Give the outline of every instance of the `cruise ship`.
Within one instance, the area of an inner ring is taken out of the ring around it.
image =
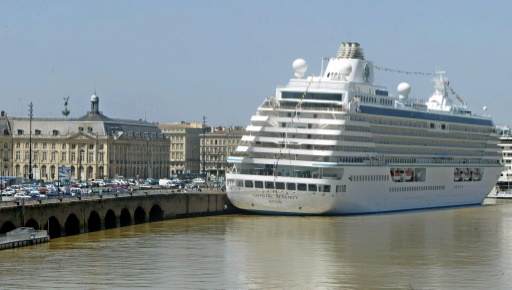
[[[503,125],[497,125],[497,133],[498,131],[500,141],[498,145],[502,151],[503,158],[504,168],[497,182],[495,189],[490,193],[488,197],[507,198],[512,198],[512,132],[509,126]]]
[[[397,85],[398,96],[393,96],[386,87],[373,84],[375,69],[386,70],[365,59],[362,47],[357,43],[341,43],[336,57],[328,58],[319,76],[305,76],[308,65],[304,59],[296,59],[292,65],[295,75],[286,86],[277,88],[274,96],[264,100],[253,116],[242,140],[246,144],[238,146],[236,153],[228,158],[232,170],[226,176],[226,190],[231,203],[241,209],[264,214],[297,215],[338,215],[386,212],[481,204],[496,183],[503,168],[501,151],[498,146],[499,138],[492,119],[484,113],[472,113],[451,87],[443,71],[438,70],[432,74],[434,87],[432,95],[426,99],[409,98],[411,86],[404,82]]]

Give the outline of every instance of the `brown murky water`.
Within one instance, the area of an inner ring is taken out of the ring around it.
[[[335,217],[287,217],[244,215],[208,217],[157,222],[56,239],[47,244],[2,251],[0,267],[1,288],[45,289],[52,288],[149,288],[197,289],[201,288],[248,289],[293,288],[297,289],[330,288],[456,289],[467,288],[510,289],[512,284],[512,201],[503,201],[498,205],[390,214]]]

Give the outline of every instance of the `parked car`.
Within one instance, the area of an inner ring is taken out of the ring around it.
[[[88,192],[89,195],[93,195],[100,194],[100,189],[96,189],[98,188],[94,189],[90,189]]]
[[[142,189],[150,189],[153,187],[149,184],[145,184],[147,183],[139,185],[139,188]]]
[[[49,189],[46,194],[47,197],[54,196],[58,196],[58,191],[55,189]]]
[[[25,193],[19,192],[20,193],[16,193],[14,196],[15,198],[20,199],[27,199],[31,197],[30,195],[26,195]]]
[[[14,189],[6,188],[8,189],[2,190],[1,191],[1,195],[4,196],[12,196],[16,193]]]

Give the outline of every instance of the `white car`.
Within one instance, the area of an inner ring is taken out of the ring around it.
[[[153,187],[151,185],[147,184],[142,184],[138,187],[141,189],[150,189]]]
[[[17,193],[13,196],[16,198],[21,199],[27,199],[31,197],[31,196],[25,194],[20,192],[21,193]]]
[[[7,189],[5,190],[0,190],[2,196],[13,196],[15,193],[16,192],[12,189]]]

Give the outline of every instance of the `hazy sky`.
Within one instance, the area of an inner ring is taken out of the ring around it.
[[[12,116],[28,115],[28,105],[31,100],[34,105],[34,116],[61,116],[65,96],[69,96],[69,108],[72,117],[83,116],[90,108],[90,98],[95,90],[100,98],[100,111],[112,118],[145,119],[152,122],[166,123],[183,121],[200,122],[205,114],[209,125],[247,125],[252,115],[265,98],[274,95],[276,86],[284,86],[293,75],[292,63],[295,58],[304,58],[309,64],[308,74],[320,73],[322,57],[334,57],[341,42],[359,42],[364,49],[366,58],[383,67],[408,71],[433,72],[437,66],[446,71],[451,85],[474,112],[482,112],[482,107],[487,106],[496,123],[512,125],[512,79],[512,1],[360,1],[280,1],[276,0],[228,1],[18,1],[0,0],[0,90],[1,110]],[[428,97],[432,91],[430,77],[376,71],[375,83],[389,87],[391,93],[396,94],[396,86],[404,80],[412,85],[411,97]]]

